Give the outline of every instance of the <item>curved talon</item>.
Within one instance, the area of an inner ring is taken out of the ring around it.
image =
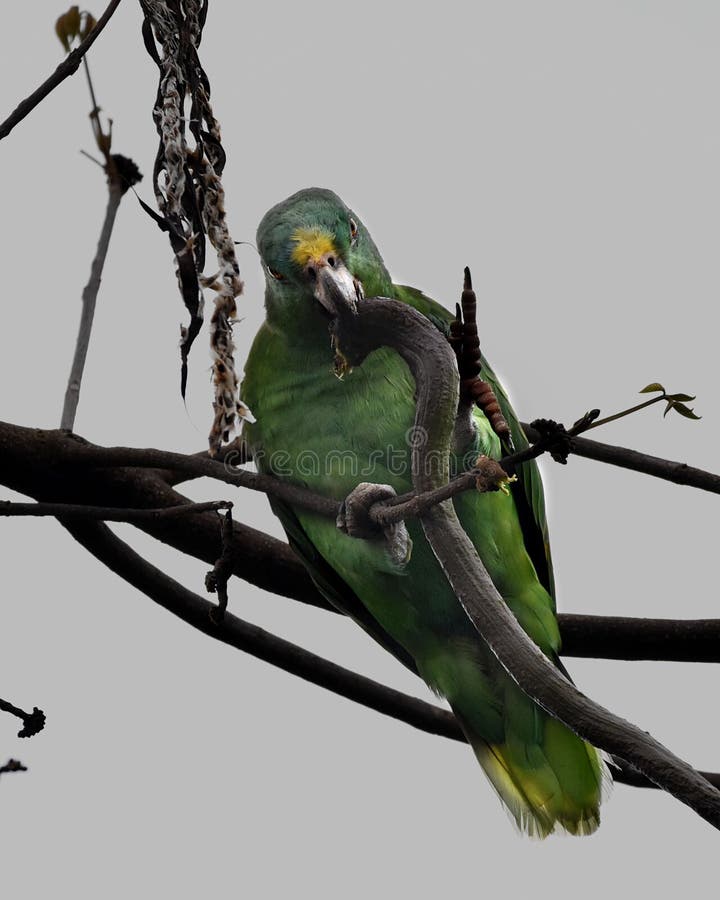
[[[403,521],[382,527],[371,518],[371,509],[374,505],[395,497],[397,492],[388,484],[359,483],[342,503],[336,521],[338,529],[352,537],[370,540],[381,540],[385,542],[388,555],[395,565],[404,566],[409,560],[413,544]]]

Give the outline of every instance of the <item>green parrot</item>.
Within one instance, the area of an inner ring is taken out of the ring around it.
[[[347,297],[381,296],[408,303],[448,335],[452,314],[416,289],[394,284],[371,237],[359,217],[329,190],[313,188],[298,192],[269,211],[258,226],[257,242],[266,277],[266,319],[256,336],[247,361],[242,395],[257,420],[246,426],[246,439],[258,469],[343,502],[361,482],[388,485],[401,495],[411,489],[410,443],[415,412],[414,381],[404,360],[389,348],[377,348],[361,365],[340,378],[335,371],[325,303],[328,284]],[[487,776],[521,830],[541,838],[560,828],[579,836],[596,830],[605,769],[596,750],[546,713],[519,689],[475,630],[455,596],[416,519],[407,521],[407,553],[398,555],[381,536],[361,538],[344,533],[329,519],[271,498],[272,508],[321,593],[449,702]],[[475,546],[496,587],[527,634],[558,667],[560,647],[541,481],[534,461],[520,466],[510,492],[462,493],[453,500],[459,520]],[[475,409],[465,447],[456,448],[457,462],[483,454],[499,460],[503,454],[501,442],[482,410]],[[520,424],[489,365],[483,359],[483,378],[493,386],[516,448],[528,446]]]

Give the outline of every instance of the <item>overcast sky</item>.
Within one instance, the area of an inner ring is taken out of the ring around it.
[[[224,4],[212,0],[201,51],[228,155],[225,182],[233,238],[250,241],[266,208],[303,186],[334,188],[364,218],[395,277],[453,305],[467,264],[479,293],[482,342],[525,420],[546,415],[569,423],[593,406],[608,414],[631,404],[648,381],[698,395],[699,424],[652,410],[605,428],[600,438],[718,471],[720,381],[717,374],[720,120],[718,114],[720,10],[715,2],[445,2],[429,12],[410,2]],[[0,651],[0,697],[47,712],[47,729],[33,740],[18,741],[16,719],[0,716],[0,759],[19,757],[30,771],[0,777],[0,890],[7,897],[281,897],[290,894],[323,898],[479,896],[493,890],[511,896],[598,898],[642,888],[643,895],[697,894],[716,871],[717,834],[685,807],[662,793],[616,786],[594,837],[533,842],[517,837],[468,749],[415,731],[273,669],[188,628],[93,561],[53,520],[0,520],[4,591]],[[106,203],[103,175],[79,150],[92,150],[86,87],[80,73],[49,98],[0,145],[4,322],[0,330],[1,418],[24,425],[57,428],[86,277]],[[573,612],[698,617],[717,616],[718,498],[574,458],[566,468],[544,462],[560,609]],[[129,195],[122,204],[105,272],[76,429],[91,441],[187,451],[202,449],[212,416],[206,331],[193,348],[187,413],[178,395],[178,329],[184,318],[166,240]],[[699,768],[720,770],[716,667],[569,659],[568,665],[581,690],[646,729]],[[113,149],[133,158],[147,176],[138,189],[149,203],[156,136],[151,117],[157,74],[141,43],[139,4],[125,0],[89,57],[100,105],[115,120]],[[229,594],[232,611],[318,652],[426,699],[429,691],[351,624],[234,581]],[[50,73],[62,54],[52,27],[63,3],[38,0],[12,6],[0,63],[0,118]],[[262,318],[262,277],[253,248],[237,248],[246,289],[236,333],[241,360]],[[191,589],[201,592],[206,568],[122,526],[116,530]],[[240,519],[281,536],[263,497],[202,482],[187,487],[193,498],[235,499]]]

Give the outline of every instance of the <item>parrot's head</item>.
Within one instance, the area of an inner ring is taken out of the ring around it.
[[[362,296],[386,296],[391,288],[391,280],[376,246],[358,216],[331,191],[318,188],[309,188],[298,192],[269,210],[260,223],[257,234],[257,242],[266,277],[266,303],[269,317],[291,317],[295,320],[336,313],[339,305],[353,307]]]

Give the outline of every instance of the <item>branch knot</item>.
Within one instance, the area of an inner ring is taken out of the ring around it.
[[[563,424],[550,419],[536,419],[531,424],[531,428],[535,429],[540,435],[539,443],[546,447],[553,460],[561,464],[567,464],[568,458],[572,448],[571,437]]]

